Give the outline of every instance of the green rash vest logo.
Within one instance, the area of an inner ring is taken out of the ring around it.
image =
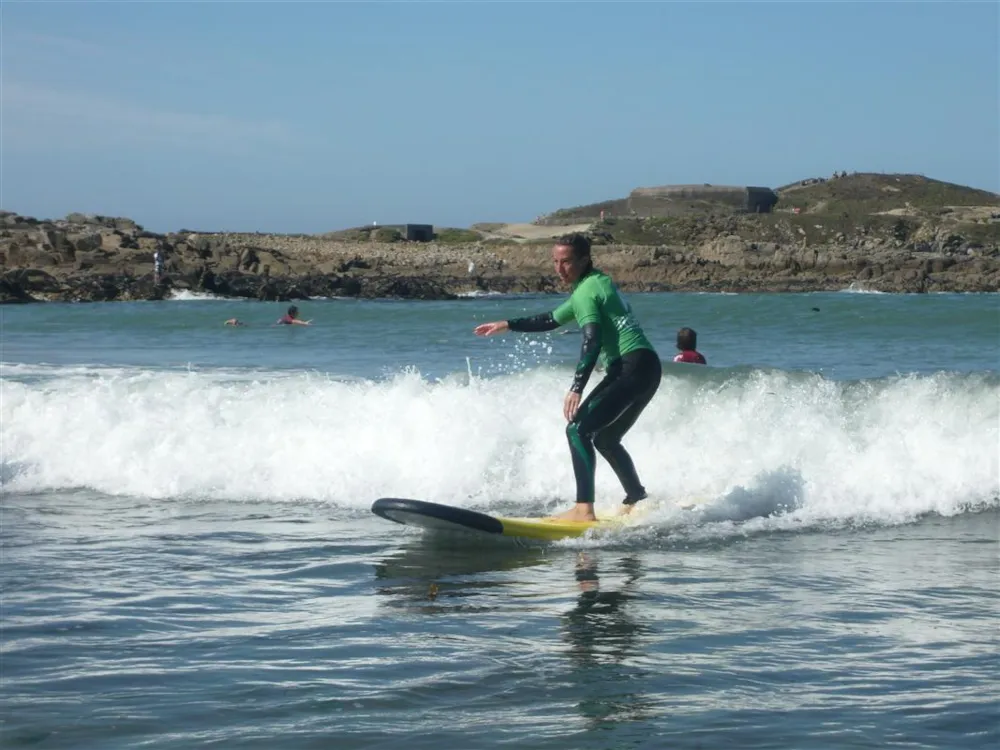
[[[645,335],[630,305],[610,277],[595,269],[578,281],[570,297],[553,312],[554,319],[560,326],[574,319],[580,327],[590,323],[597,323],[601,330],[601,357],[605,364],[615,361],[625,354],[643,348],[654,350]]]

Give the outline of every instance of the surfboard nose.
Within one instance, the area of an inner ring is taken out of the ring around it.
[[[504,530],[502,523],[492,516],[472,510],[421,500],[402,498],[379,498],[373,502],[371,510],[377,515],[388,520],[402,524],[434,529],[471,530],[494,534],[503,534]]]

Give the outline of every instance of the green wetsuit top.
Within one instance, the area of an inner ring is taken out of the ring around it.
[[[575,283],[570,297],[551,313],[508,321],[511,331],[538,331],[551,330],[575,319],[583,333],[581,357],[576,369],[572,390],[581,394],[599,356],[606,367],[628,353],[640,349],[655,350],[644,334],[630,306],[609,276],[593,268]]]
[[[644,348],[652,350],[653,346],[645,336],[630,306],[609,276],[596,269],[586,274],[575,283],[571,296],[552,313],[554,320],[561,326],[575,319],[581,329],[589,323],[597,323],[600,328],[601,359],[605,366],[632,351]]]

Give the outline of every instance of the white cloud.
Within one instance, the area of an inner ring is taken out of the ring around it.
[[[291,143],[293,133],[287,124],[279,121],[240,119],[225,115],[197,113],[155,108],[93,92],[61,90],[5,80],[0,88],[0,120],[3,130],[4,148],[18,149],[19,145],[46,146],[70,145],[74,143],[133,144],[150,144],[171,145],[196,149],[241,148]]]

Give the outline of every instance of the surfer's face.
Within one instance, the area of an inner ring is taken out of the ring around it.
[[[561,281],[567,284],[573,284],[579,279],[589,260],[587,257],[577,258],[571,246],[558,244],[553,247],[552,256],[555,270]]]

